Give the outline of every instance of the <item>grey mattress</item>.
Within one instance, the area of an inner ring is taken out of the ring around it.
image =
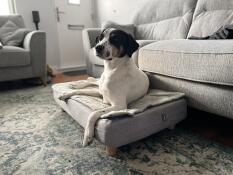
[[[133,116],[123,116],[112,118],[105,119],[101,119],[97,122],[95,132],[95,138],[107,146],[115,147],[119,147],[144,138],[162,130],[173,126],[185,118],[187,113],[187,109],[186,100],[183,98],[178,100],[164,104],[154,107],[149,108],[145,111],[137,114]],[[86,125],[87,120],[88,116],[92,111],[90,108],[77,101],[70,99],[66,102],[62,101],[58,99],[58,94],[54,91],[54,98],[58,105],[72,117],[83,127]]]

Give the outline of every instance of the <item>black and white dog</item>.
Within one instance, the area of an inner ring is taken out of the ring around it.
[[[99,80],[93,78],[89,78],[87,82],[74,84],[70,85],[72,89],[78,89],[71,93],[66,93],[58,97],[62,100],[65,100],[70,97],[74,95],[81,95],[102,96],[104,103],[107,103],[111,105],[110,107],[100,110],[95,111],[89,116],[87,124],[85,131],[83,144],[84,146],[91,142],[94,134],[94,128],[96,121],[104,115],[112,111],[116,111],[126,109],[128,104],[142,97],[147,93],[149,86],[149,81],[147,75],[143,71],[139,70],[131,58],[132,54],[137,50],[139,46],[132,36],[125,32],[120,30],[112,29],[104,29],[101,34],[97,38],[97,43],[95,49],[96,54],[99,58],[104,60],[104,71]],[[86,89],[81,89],[92,85],[98,85],[99,89],[95,91],[90,90]]]

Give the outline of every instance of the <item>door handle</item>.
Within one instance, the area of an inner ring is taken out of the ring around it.
[[[57,21],[60,22],[60,14],[65,14],[65,12],[64,11],[60,11],[58,7],[56,7],[56,13]]]
[[[71,30],[83,30],[85,26],[82,24],[68,24],[68,29]]]

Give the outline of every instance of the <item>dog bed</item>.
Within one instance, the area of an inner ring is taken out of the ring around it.
[[[99,119],[96,124],[95,131],[95,138],[107,146],[107,153],[111,155],[116,152],[116,148],[144,138],[157,132],[167,128],[174,128],[175,125],[186,117],[187,109],[186,101],[183,93],[175,92],[168,92],[156,89],[151,89],[146,96],[133,103],[129,104],[129,109],[125,110],[118,111],[114,111],[104,118]],[[78,122],[82,127],[86,127],[87,120],[90,113],[96,110],[108,107],[108,105],[103,103],[101,98],[87,96],[81,95],[77,95],[73,96],[65,102],[58,98],[61,94],[68,91],[73,91],[69,87],[70,83],[75,83],[73,82],[66,83],[62,83],[56,84],[52,86],[54,98],[58,105],[66,112]],[[99,88],[97,87],[89,87],[92,88]]]

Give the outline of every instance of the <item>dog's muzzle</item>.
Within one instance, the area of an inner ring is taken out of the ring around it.
[[[107,60],[110,61],[113,59],[108,57],[111,55],[110,54],[110,52],[109,51],[105,52],[105,46],[101,45],[99,45],[95,47],[96,52],[96,56],[97,56],[101,59]]]
[[[103,45],[99,45],[95,47],[97,57],[98,56],[102,56],[104,51],[104,46]]]

